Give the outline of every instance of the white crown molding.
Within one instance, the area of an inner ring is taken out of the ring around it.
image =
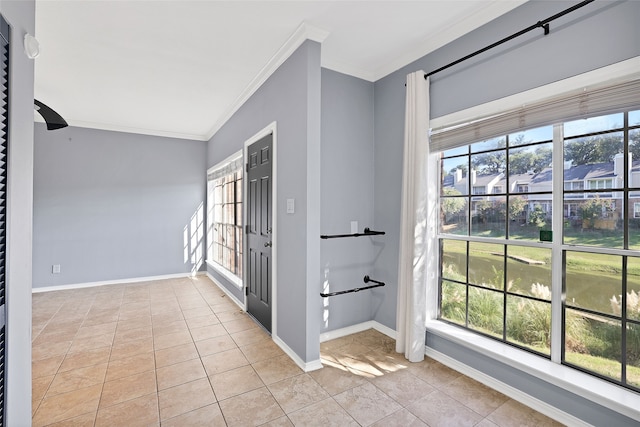
[[[215,124],[206,136],[205,140],[210,140],[215,134],[233,115],[288,58],[307,40],[315,41],[319,43],[323,42],[330,33],[325,30],[306,23],[302,23],[253,79],[233,104],[219,120]]]
[[[445,31],[441,31],[425,40],[424,43],[418,45],[414,48],[405,52],[394,60],[388,61],[373,73],[374,79],[371,81],[376,81],[434,51],[458,38],[527,2],[529,0],[512,0],[508,1],[494,0],[493,2],[456,23],[450,27]]]
[[[324,68],[371,82],[375,82],[376,78],[376,74],[372,71],[358,68],[352,65],[338,60],[334,60],[323,55],[321,61],[323,69]]]
[[[132,127],[103,123],[80,121],[75,120],[68,124],[71,127],[85,128],[117,132],[123,132],[128,133],[162,137],[181,139],[197,141],[208,141],[208,138],[204,135],[166,131],[155,129],[151,129]],[[45,123],[43,119],[34,116],[34,122]]]

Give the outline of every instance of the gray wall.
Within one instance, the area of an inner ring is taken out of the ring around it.
[[[35,139],[33,287],[41,287],[195,272],[204,260],[204,203],[206,191],[206,142],[176,139],[72,127],[48,132],[43,124],[35,124]],[[52,274],[52,264],[61,265],[61,274]]]
[[[33,167],[33,100],[34,62],[26,57],[23,51],[23,39],[26,32],[34,34],[35,22],[35,2],[30,0],[18,1],[1,0],[0,5],[0,12],[12,27],[10,65],[10,104],[8,182],[6,297],[7,305],[7,350],[5,372],[7,373],[5,393],[6,414],[5,425],[16,426],[27,426],[31,424],[31,333],[31,286],[32,276],[31,269],[32,229]]]
[[[244,142],[273,122],[277,122],[276,146],[277,166],[277,198],[274,202],[277,213],[277,297],[277,336],[287,344],[304,362],[319,360],[319,333],[321,314],[320,284],[320,211],[320,45],[309,40],[301,45],[257,91],[244,104],[209,141],[207,166],[211,167],[243,147]],[[286,199],[295,198],[296,213],[286,214]],[[232,291],[238,288],[221,279],[221,284]]]
[[[436,117],[576,75],[640,55],[640,28],[637,24],[640,13],[640,1],[608,1],[595,3],[551,23],[551,33],[545,37],[540,30],[433,77],[431,81],[431,116]],[[575,4],[571,2],[530,1],[507,14],[376,82],[375,89],[375,226],[388,232],[385,248],[378,259],[376,268],[381,270],[381,275],[397,276],[398,260],[404,112],[404,85],[407,74],[421,69],[428,72],[500,39]],[[427,344],[451,357],[535,396],[550,396],[544,400],[595,425],[629,425],[630,420],[592,404],[593,410],[584,410],[584,400],[568,392],[559,392],[549,384],[529,381],[527,376],[511,368],[505,377],[499,375],[504,366],[436,336],[427,333]],[[375,313],[375,320],[395,330],[397,280],[390,280],[380,307]],[[552,399],[560,394],[562,399]]]
[[[321,224],[322,234],[343,234],[351,232],[351,221],[358,221],[358,233],[366,227],[373,229],[373,180],[374,176],[373,127],[373,84],[369,82],[329,70],[322,69],[321,185]],[[384,237],[360,237],[352,238],[329,239],[321,241],[321,277],[323,284],[323,292],[333,292],[364,286],[363,277],[369,275],[376,280],[387,280],[373,275],[372,269]],[[323,299],[323,317],[322,332],[329,331],[372,320],[372,305],[376,304],[382,291],[376,289],[371,291],[348,294]]]

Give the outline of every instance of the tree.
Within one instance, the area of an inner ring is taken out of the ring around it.
[[[467,199],[460,197],[446,197],[441,199],[441,203],[442,211],[445,216],[445,218],[458,213],[464,208]],[[457,189],[449,187],[445,187],[443,190],[443,196],[451,196],[462,195]]]
[[[595,225],[595,220],[603,218],[607,214],[613,211],[612,204],[612,200],[608,199],[602,199],[596,195],[597,196],[586,201],[581,204],[579,210],[582,220],[587,221],[589,229],[593,229]]]
[[[473,169],[476,169],[481,174],[497,174],[505,171],[506,167],[506,154],[504,150],[489,152],[472,156],[471,164]]]
[[[539,228],[543,228],[546,224],[546,213],[541,206],[536,204],[533,210],[529,214],[529,219],[528,221],[530,225],[533,225]]]
[[[518,219],[520,215],[524,210],[524,209],[527,204],[527,200],[520,196],[510,198],[509,203],[509,219],[514,220]]]
[[[613,133],[615,134],[599,135],[581,138],[568,142],[565,146],[565,160],[570,160],[575,165],[581,165],[608,162],[612,162],[615,154],[623,152],[623,139],[621,133]]]
[[[549,167],[552,161],[552,149],[547,147],[537,147],[535,151],[519,150],[509,155],[509,174],[523,174],[530,171],[535,173],[539,172],[547,167]]]

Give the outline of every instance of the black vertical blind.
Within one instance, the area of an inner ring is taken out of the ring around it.
[[[5,414],[5,375],[6,339],[6,306],[5,302],[6,288],[6,227],[7,197],[8,140],[9,128],[9,46],[10,28],[4,17],[0,16],[0,133],[0,427],[4,426]]]

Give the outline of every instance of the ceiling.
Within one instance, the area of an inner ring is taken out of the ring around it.
[[[370,81],[375,81],[525,2],[521,0],[304,1],[238,0],[226,1],[66,0],[36,0],[36,36],[40,43],[41,54],[36,58],[35,97],[60,113],[71,126],[77,126],[207,141],[259,86],[306,38],[322,43],[322,66]]]

